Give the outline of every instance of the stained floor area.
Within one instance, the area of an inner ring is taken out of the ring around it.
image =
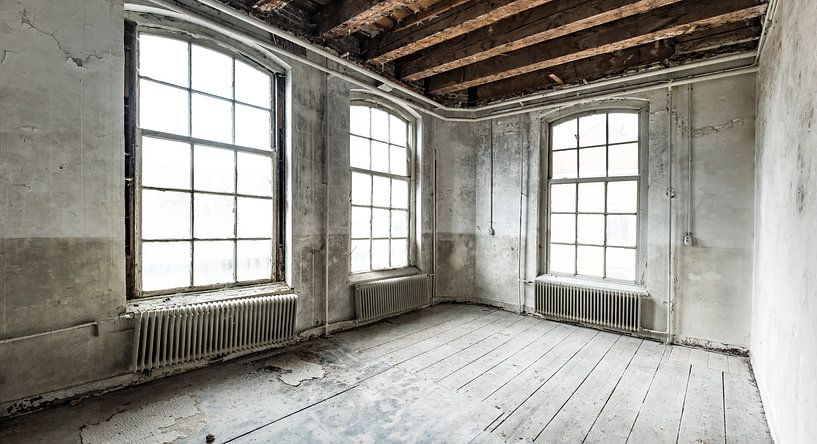
[[[0,443],[57,442],[61,443],[172,442],[202,442],[211,433],[217,442],[500,442],[511,441],[611,443],[771,442],[759,396],[745,359],[633,338],[472,305],[442,305],[329,337],[305,342],[267,355],[221,364],[86,400],[74,406],[54,408],[0,423]]]

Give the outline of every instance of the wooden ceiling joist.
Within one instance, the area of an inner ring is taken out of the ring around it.
[[[261,0],[253,5],[254,9],[264,12],[275,12],[280,10],[284,8],[288,4],[290,0]]]
[[[449,71],[427,78],[427,93],[436,95],[454,92],[551,67],[658,41],[672,38],[728,24],[748,21],[765,14],[766,4],[760,4],[761,0],[728,0],[713,2],[709,0],[690,0],[654,11],[649,20],[634,16],[619,20],[607,25],[582,31]]]
[[[427,0],[341,0],[332,3],[323,8],[318,15],[318,34],[325,39],[336,39],[355,32],[383,18],[398,9],[408,8],[416,12],[432,3]]]

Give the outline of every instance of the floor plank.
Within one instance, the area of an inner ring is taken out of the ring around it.
[[[720,353],[712,352],[707,353],[708,358],[707,367],[711,369],[716,370],[723,372],[728,372],[728,356]]]
[[[746,375],[728,373],[724,375],[724,395],[726,430],[726,443],[771,443],[772,441],[764,416],[762,403],[756,386],[750,376]]]
[[[628,441],[634,443],[673,443],[677,440],[688,379],[691,365],[669,361],[664,361],[659,366],[643,404],[631,431]]]
[[[721,443],[725,442],[724,411],[723,373],[715,369],[693,366],[689,375],[689,379],[677,443],[681,444],[706,442]]]

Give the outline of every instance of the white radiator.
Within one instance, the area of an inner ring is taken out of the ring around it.
[[[646,295],[640,292],[596,287],[570,283],[561,283],[536,280],[536,290],[535,311],[540,314],[550,319],[583,323],[614,329],[634,332],[639,330],[641,317],[641,299]]]
[[[134,348],[131,371],[141,371],[212,358],[238,352],[256,350],[285,341],[294,335],[297,295],[269,295],[221,301],[206,302],[178,307],[135,312]]]
[[[428,275],[417,275],[413,276],[388,279],[355,285],[356,321],[361,322],[375,320],[398,314],[425,306],[429,304],[432,286],[432,277]]]

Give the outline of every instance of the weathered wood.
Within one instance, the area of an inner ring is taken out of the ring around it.
[[[667,443],[676,441],[678,433],[690,369],[690,365],[669,361],[664,361],[660,365],[631,431],[628,441],[635,443]]]
[[[413,10],[420,10],[423,4],[427,4],[427,0],[340,0],[332,3],[321,9],[318,15],[317,33],[325,39],[335,39],[353,33],[365,26],[378,20],[400,8],[409,8]]]
[[[746,375],[724,374],[724,392],[726,435],[727,444],[750,443],[771,443],[772,441],[769,430],[767,426],[759,393],[751,378]]]
[[[728,356],[728,373],[735,375],[746,376],[750,376],[751,374],[749,365],[748,358],[737,356]]]
[[[725,440],[723,395],[722,372],[717,370],[692,365],[689,379],[684,407],[678,437],[676,442],[680,444],[687,444],[709,442],[716,442],[721,443]]]
[[[284,8],[291,0],[262,0],[252,6],[255,9],[264,12],[275,12],[280,10]]]
[[[693,0],[663,9],[662,15],[653,14],[648,21],[636,16],[620,20],[599,29],[592,29],[518,50],[501,57],[496,57],[440,74],[428,78],[427,92],[431,94],[444,94],[532,72],[550,67],[641,45],[727,24],[750,20],[765,13],[766,4],[757,5],[758,0],[735,0],[711,3],[700,0]],[[736,11],[732,8],[753,5]]]
[[[724,372],[728,372],[728,360],[726,355],[720,353],[712,352],[708,352],[708,358],[707,367],[711,369],[718,370]]]

